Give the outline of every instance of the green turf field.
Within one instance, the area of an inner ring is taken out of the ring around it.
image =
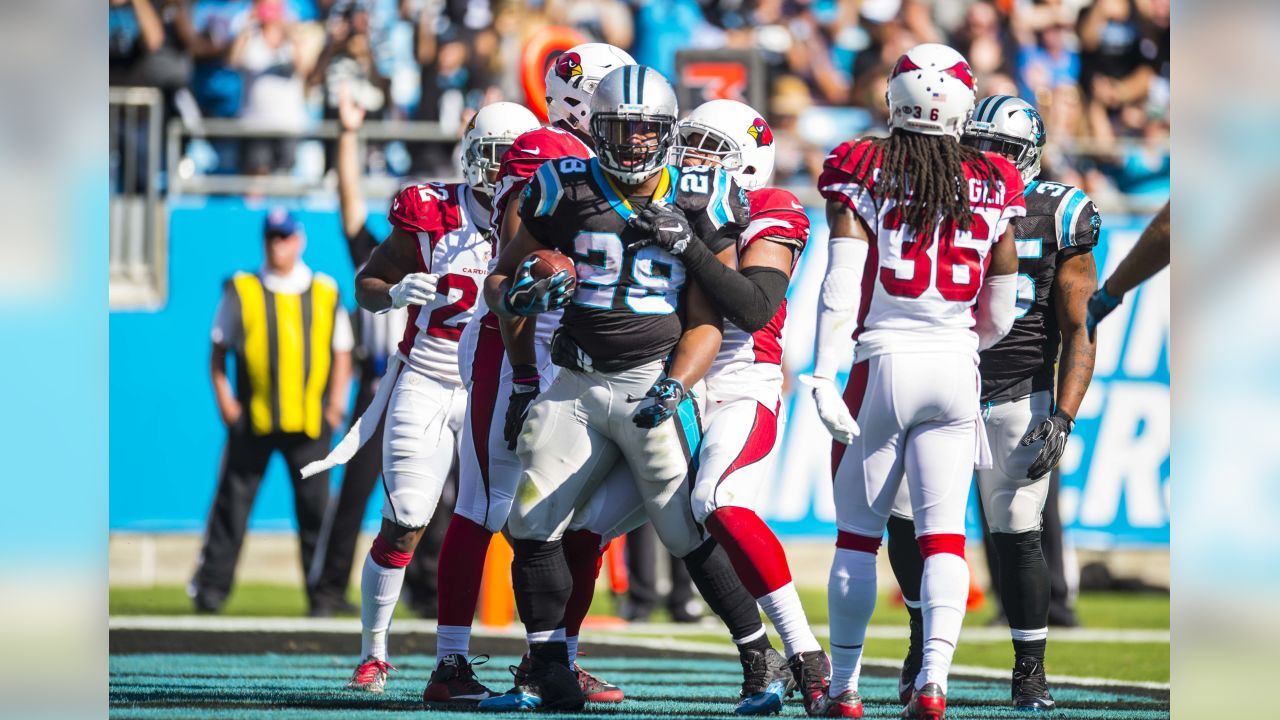
[[[1169,682],[1169,642],[1115,642],[1099,641],[1051,642],[1047,662],[1051,674],[1130,681]],[[1167,630],[1169,626],[1169,597],[1164,594],[1083,593],[1076,607],[1083,626],[1095,630]],[[251,617],[300,617],[306,609],[302,592],[296,587],[245,584],[237,587],[225,608],[224,615]],[[110,589],[110,611],[113,616],[134,615],[190,615],[192,607],[181,586]],[[1011,664],[1010,647],[997,630],[994,641],[965,639],[958,647],[955,663],[959,665],[1007,670]],[[867,640],[867,657],[899,661],[906,649],[905,639],[872,637]],[[811,622],[818,627],[827,624],[826,594],[820,589],[802,589],[801,594]],[[871,622],[876,626],[894,628],[906,626],[906,611],[883,597]],[[680,640],[722,645],[727,642],[714,625],[707,625],[706,631],[680,636]],[[966,616],[965,628],[981,628],[991,620],[994,611],[991,604]],[[598,593],[592,614],[612,614],[614,605],[607,592]],[[412,617],[401,606],[396,617]],[[665,621],[660,614],[652,619]],[[665,637],[658,633],[647,637]]]

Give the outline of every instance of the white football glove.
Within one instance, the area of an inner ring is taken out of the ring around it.
[[[392,308],[397,309],[403,308],[409,305],[424,305],[435,299],[439,276],[435,274],[421,273],[413,273],[406,276],[398,283],[389,290]]]
[[[846,445],[851,444],[854,438],[860,435],[860,429],[856,421],[849,412],[841,392],[831,379],[808,376],[800,376],[801,382],[811,387],[813,396],[820,419],[834,439]]]

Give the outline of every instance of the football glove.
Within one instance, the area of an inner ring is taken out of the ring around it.
[[[1058,464],[1065,449],[1067,439],[1074,427],[1074,419],[1061,410],[1056,410],[1054,414],[1042,421],[1022,438],[1020,445],[1026,447],[1043,439],[1044,444],[1039,453],[1028,469],[1027,476],[1031,480],[1041,477],[1050,471]]]
[[[560,271],[549,277],[537,280],[532,277],[531,268],[537,262],[536,258],[528,258],[520,265],[504,297],[504,301],[509,312],[516,315],[530,316],[561,308],[568,304],[576,287],[576,280],[565,270]]]
[[[1104,284],[1089,298],[1087,305],[1086,328],[1090,342],[1094,342],[1098,323],[1119,306],[1123,300],[1123,296],[1119,297],[1112,296],[1106,289]]]
[[[439,276],[435,274],[423,273],[410,273],[388,291],[391,299],[391,308],[400,309],[410,305],[424,305],[435,299]]]
[[[656,245],[677,256],[681,255],[688,247],[693,238],[692,228],[684,213],[675,206],[654,202],[633,215],[629,222],[638,231],[645,236],[636,246]]]
[[[518,438],[529,412],[529,407],[540,392],[540,377],[534,367],[521,365],[513,369],[513,385],[505,418],[503,436],[509,450],[515,450]]]
[[[856,421],[851,415],[840,391],[831,379],[808,376],[800,376],[801,382],[811,387],[811,391],[820,419],[834,439],[846,445],[851,444],[854,438],[860,435],[860,429]]]
[[[672,378],[663,378],[654,384],[647,392],[643,398],[627,398],[634,402],[649,400],[649,404],[641,406],[632,419],[639,428],[651,429],[655,428],[675,414],[678,406],[689,394],[680,382]]]

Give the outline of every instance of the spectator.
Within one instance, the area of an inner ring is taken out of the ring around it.
[[[1016,61],[1019,47],[1008,26],[1007,18],[1003,16],[993,3],[986,0],[981,0],[969,6],[960,29],[953,35],[950,45],[967,58],[976,75],[980,78],[987,74],[996,73],[1012,76],[1016,73]]]
[[[188,0],[110,0],[109,19],[109,84],[113,86],[140,86],[161,88],[171,102],[173,91],[190,85],[192,69],[191,45],[195,37]]]
[[[1150,62],[1155,58],[1144,57],[1143,37],[1144,27],[1133,0],[1099,0],[1082,13],[1078,31],[1081,44],[1081,86],[1085,93],[1093,135],[1105,138],[1111,134],[1110,124],[1123,106],[1146,98],[1154,72]]]
[[[307,79],[307,86],[321,86],[324,94],[324,119],[337,119],[340,88],[346,87],[355,102],[374,118],[381,117],[387,102],[391,82],[380,74],[373,52],[373,43],[370,31],[370,14],[363,4],[350,3],[328,20],[326,42]]]
[[[1022,97],[1031,99],[1038,105],[1061,88],[1078,84],[1080,70],[1079,56],[1069,43],[1074,34],[1072,27],[1066,24],[1052,24],[1035,33],[1036,43],[1020,48],[1018,59],[1018,71],[1019,93]]]
[[[243,84],[243,101],[239,115],[245,127],[249,129],[301,133],[309,120],[305,104],[303,80],[311,69],[302,56],[294,22],[288,17],[282,0],[255,0],[244,29],[234,41],[229,54],[229,64],[241,72]],[[294,163],[296,138],[280,138],[247,140],[241,146],[241,171],[245,174],[258,175],[291,169]]]
[[[250,513],[269,460],[277,451],[283,454],[292,479],[304,578],[311,564],[329,495],[328,472],[301,480],[300,468],[327,455],[333,428],[340,424],[346,409],[353,342],[350,321],[341,304],[335,280],[313,272],[301,259],[304,243],[301,224],[282,207],[269,212],[264,225],[265,263],[256,273],[241,272],[225,283],[211,335],[210,371],[218,409],[229,434],[198,566],[188,590],[197,612],[219,613],[229,594]],[[227,353],[234,354],[237,377],[233,387],[226,374]],[[307,588],[309,604],[314,604],[311,587]]]
[[[549,18],[554,24],[565,25],[577,30],[592,41],[603,42],[628,50],[633,46],[634,30],[631,12],[625,3],[620,0],[548,0],[547,7]]]

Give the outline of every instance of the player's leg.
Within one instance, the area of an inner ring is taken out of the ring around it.
[[[270,437],[256,436],[249,430],[247,420],[243,419],[229,430],[214,498],[209,512],[204,539],[196,570],[187,590],[198,613],[215,613],[220,611],[230,592],[250,513],[274,446]]]
[[[783,547],[766,523],[754,511],[755,502],[771,475],[785,421],[780,416],[781,406],[780,396],[767,405],[752,397],[721,398],[709,392],[707,414],[694,487],[693,514],[727,552],[737,574],[778,632],[807,707],[826,694],[830,671],[828,659],[811,630],[796,591]]]
[[[355,689],[378,691],[385,682],[387,667],[387,636],[396,604],[403,586],[405,570],[422,535],[433,514],[454,457],[456,433],[459,429],[465,405],[465,392],[456,387],[443,384],[406,366],[401,372],[388,403],[383,442],[383,474],[385,495],[382,526],[364,563],[361,582],[362,660],[349,686]]]
[[[950,354],[918,354],[902,356],[900,371],[904,377],[931,379],[928,383],[919,382],[903,386],[901,410],[910,423],[904,442],[904,456],[918,543],[924,559],[920,598],[923,612],[924,648],[922,665],[908,709],[911,717],[924,717],[945,707],[947,678],[965,614],[969,584],[969,570],[964,555],[965,512],[976,454],[978,411],[978,376],[971,357],[960,353]]]
[[[887,525],[887,550],[892,570],[899,585],[909,617],[909,643],[907,655],[904,659],[899,678],[899,697],[904,704],[908,702],[914,689],[914,682],[921,668],[923,653],[923,614],[920,601],[920,591],[924,566],[924,559],[920,551],[912,515],[908,484],[904,481],[900,486]]]
[[[1054,704],[1044,677],[1044,662],[1047,639],[1051,579],[1042,544],[1041,519],[1051,480],[1049,473],[1034,479],[1026,478],[1027,470],[1038,454],[1039,446],[1021,447],[1020,438],[1052,412],[1049,392],[1040,392],[1025,398],[993,405],[988,412],[986,427],[993,454],[993,469],[979,471],[979,487],[992,540],[996,549],[996,562],[999,574],[1000,599],[1009,623],[1015,657],[1013,676],[1013,701],[1016,707],[1030,709],[1052,709]]]
[[[857,692],[866,630],[875,607],[877,591],[876,556],[903,472],[901,449],[903,429],[899,423],[894,394],[894,355],[881,355],[854,365],[844,396],[862,431],[848,447],[835,443],[836,463],[834,490],[838,535],[828,586],[832,675],[825,712],[830,717],[862,717],[862,700]]]

